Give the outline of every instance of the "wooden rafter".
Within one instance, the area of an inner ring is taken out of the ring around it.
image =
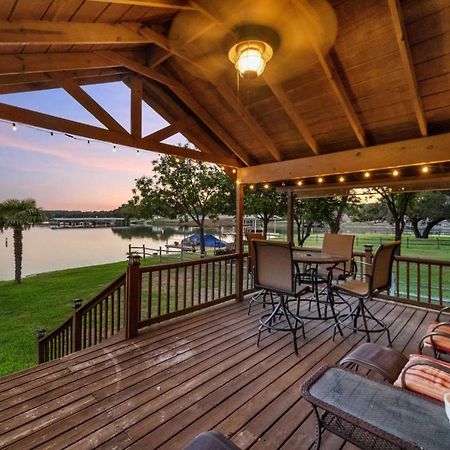
[[[54,72],[49,75],[70,95],[82,106],[96,118],[100,122],[110,130],[119,132],[126,133],[126,130],[103,108],[90,96],[72,79],[67,74],[60,72]]]
[[[175,100],[162,86],[158,85],[150,80],[144,82],[144,101],[166,120],[177,128],[178,132],[181,132],[192,143],[206,153],[215,153],[225,156],[229,156],[231,152],[223,143],[219,143],[210,132],[187,112],[185,106],[180,102]]]
[[[171,124],[167,126],[148,135],[144,137],[144,140],[148,138],[148,139],[155,140],[159,142],[160,142],[174,135],[179,132],[178,128],[175,124]]]
[[[130,90],[131,94],[130,113],[131,135],[136,138],[142,138],[142,109],[143,87],[143,83],[141,78],[137,77],[132,77],[131,80]]]
[[[278,84],[274,83],[266,76],[264,78],[266,83],[269,87],[279,102],[285,112],[291,120],[296,128],[308,145],[314,154],[319,154],[319,147],[317,142],[312,135],[303,119],[302,119],[295,106],[288,96],[285,92]]]
[[[419,94],[418,85],[411,53],[409,45],[400,4],[398,0],[389,0],[389,6],[394,26],[396,38],[399,46],[400,54],[407,81],[411,94],[414,108],[420,131],[422,136],[426,136],[428,134],[426,117],[424,111],[422,99]]]
[[[0,75],[8,75],[57,71],[64,71],[86,69],[92,69],[116,67],[117,64],[96,54],[85,52],[77,53],[46,53],[28,54],[6,55],[0,55]]]
[[[133,71],[158,82],[170,88],[175,95],[189,107],[228,148],[243,162],[247,165],[251,165],[247,154],[242,150],[234,139],[230,137],[226,131],[222,127],[204,107],[194,99],[185,87],[180,83],[172,78],[131,59],[122,56],[114,52],[106,51],[98,53],[107,58],[110,58],[117,63]]]
[[[167,154],[204,161],[227,166],[239,166],[238,161],[232,158],[187,149],[180,147],[162,143],[148,139],[137,139],[127,133],[121,133],[61,118],[13,106],[0,103],[0,119],[21,123],[37,127],[75,135],[139,149]]]
[[[365,133],[357,114],[347,94],[344,86],[340,77],[330,56],[328,55],[324,55],[320,48],[316,44],[315,36],[309,36],[308,30],[305,30],[309,41],[311,44],[333,92],[341,105],[348,120],[361,146],[367,146],[367,141]],[[293,0],[293,4],[297,9],[298,13],[310,19],[308,20],[315,20],[308,1]]]
[[[166,9],[181,10],[190,10],[194,9],[190,6],[180,2],[167,0],[166,1],[146,0],[87,0],[91,2],[104,3],[110,3],[122,5],[127,5],[147,7]]]
[[[109,45],[120,44],[147,44],[157,39],[159,35],[154,37],[147,27],[140,23],[126,22],[119,24],[90,23],[66,22],[34,21],[0,21],[0,43],[2,46],[13,45],[43,45],[62,44],[66,45],[83,44],[105,44]],[[145,34],[141,33],[141,29],[148,29]]]
[[[16,83],[8,83],[2,84],[0,80],[0,94],[7,94],[23,92],[29,92],[50,89],[58,88],[59,84],[48,77],[48,80],[24,82],[24,81]],[[125,77],[129,75],[128,71],[122,70],[109,73],[94,75],[81,76],[78,74],[72,78],[81,86],[115,82],[122,81]]]
[[[243,183],[253,183],[279,181],[301,178],[351,173],[369,170],[377,170],[407,166],[445,162],[450,160],[449,150],[450,140],[450,133],[429,137],[419,138],[374,146],[314,156],[238,169],[238,180]]]

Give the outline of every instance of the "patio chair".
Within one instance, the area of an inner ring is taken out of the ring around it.
[[[435,322],[434,322],[428,327],[426,335],[422,337],[419,343],[419,353],[422,354],[424,348],[431,348],[435,358],[442,359],[442,355],[450,355],[450,316],[446,322],[441,317],[442,314],[450,314],[450,307],[444,307],[438,314]]]
[[[328,265],[320,264],[314,269],[316,273],[310,275],[314,277],[314,282],[311,280],[314,290],[318,311],[320,311],[320,297],[324,292],[334,282],[344,281],[350,277],[355,278],[356,276],[357,267],[353,257],[353,250],[355,235],[350,235],[330,233],[324,233],[322,248],[322,253],[334,256],[343,256],[348,257],[348,261],[336,265],[331,268]],[[319,292],[319,284],[325,284],[325,287]],[[339,293],[336,293],[341,299],[344,302]]]
[[[248,255],[249,253],[248,261],[249,271],[254,281],[255,277],[254,275],[255,271],[255,253],[253,241],[256,239],[260,240],[264,240],[263,233],[247,232],[245,235],[247,240],[248,246]],[[248,309],[248,314],[250,314],[251,306],[258,301],[262,299],[263,308],[266,304],[267,290],[260,290],[253,295],[250,299]]]
[[[362,331],[366,334],[367,342],[370,342],[370,333],[374,333],[387,332],[389,346],[392,346],[389,330],[383,322],[374,316],[366,306],[366,302],[372,299],[374,295],[384,290],[389,289],[391,283],[392,271],[394,256],[401,243],[400,241],[394,241],[389,243],[383,244],[378,248],[373,258],[373,263],[368,268],[366,275],[366,281],[353,279],[332,287],[330,294],[339,293],[358,298],[356,305],[352,307],[348,303],[349,313],[342,312],[338,315],[333,334],[333,340],[336,333],[336,328],[342,336],[341,326],[356,331]],[[362,327],[358,327],[358,320],[361,316],[363,324]],[[375,327],[369,328],[368,321],[375,322]],[[347,322],[352,319],[352,326]]]
[[[262,240],[253,240],[255,253],[255,287],[265,290],[269,293],[273,307],[272,312],[261,317],[257,344],[259,345],[262,330],[288,331],[292,333],[295,352],[298,355],[297,334],[298,329],[302,329],[303,335],[305,337],[304,325],[303,320],[299,316],[300,298],[302,294],[310,291],[309,286],[298,285],[296,281],[295,267],[290,243],[285,243],[273,242]],[[296,301],[296,313],[292,312],[289,305],[290,299]],[[278,295],[278,304],[274,303],[273,294]]]

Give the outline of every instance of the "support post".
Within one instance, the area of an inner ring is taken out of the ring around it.
[[[296,195],[292,192],[288,192],[287,207],[287,241],[292,245],[294,245],[294,195]]]
[[[36,330],[37,347],[37,352],[38,364],[42,363],[47,361],[47,356],[46,347],[44,343],[45,342],[41,342],[41,339],[45,337],[46,330],[42,328],[40,328]]]
[[[82,305],[83,301],[82,299],[75,299],[73,302],[73,310],[74,310],[72,318],[72,352],[76,351],[81,350],[82,346],[81,338],[82,330],[81,317],[79,311]]]
[[[236,219],[235,226],[236,238],[235,242],[236,252],[238,254],[236,266],[235,288],[236,298],[237,301],[243,301],[243,226],[244,204],[244,186],[240,183],[236,183]]]
[[[141,283],[140,260],[140,255],[132,255],[129,260],[126,275],[126,292],[125,315],[125,338],[128,339],[138,336],[138,329],[139,313],[141,301]]]

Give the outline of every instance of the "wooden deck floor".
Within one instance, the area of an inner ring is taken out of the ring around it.
[[[180,449],[200,431],[217,428],[227,435],[242,449],[309,449],[314,441],[314,420],[309,405],[300,395],[300,386],[317,368],[326,363],[335,363],[364,339],[362,335],[348,332],[332,341],[332,321],[306,321],[306,340],[299,338],[300,349],[298,357],[294,354],[291,338],[287,333],[264,333],[260,347],[256,347],[256,336],[261,307],[255,307],[249,317],[246,312],[247,304],[231,303],[144,333],[135,339],[91,348],[56,362],[47,363],[33,369],[0,378],[0,447],[20,449],[35,448],[93,448]],[[435,313],[374,300],[369,307],[390,326],[395,348],[406,353],[414,352],[419,337],[423,334],[428,323],[434,319]],[[355,447],[328,433],[323,442],[323,449],[350,449]],[[377,341],[386,345],[386,338],[382,334]]]

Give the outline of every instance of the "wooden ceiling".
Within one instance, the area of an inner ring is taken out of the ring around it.
[[[187,69],[192,62],[171,47],[168,32],[176,13],[188,10],[210,21],[208,27],[221,27],[220,19],[207,0],[113,0],[1,0],[0,8],[0,94],[62,87],[103,123],[104,128],[93,127],[6,105],[0,103],[0,119],[19,122],[149,150],[197,158],[237,168],[240,182],[276,181],[288,176],[294,178],[302,177],[302,158],[308,165],[308,176],[347,173],[348,158],[360,161],[359,170],[431,163],[442,164],[450,160],[450,117],[450,0],[328,0],[336,13],[338,25],[337,40],[328,54],[317,54],[317,61],[300,74],[276,84],[267,79],[257,83],[242,82],[237,93],[236,73],[231,63],[224,77],[217,82]],[[82,90],[81,85],[122,81],[130,87],[132,94],[132,130],[128,132]],[[172,125],[150,136],[141,136],[141,100],[145,101]],[[180,149],[160,142],[176,132],[182,132],[200,151]],[[406,140],[415,144],[388,146]],[[308,0],[292,0],[293,3],[308,3]],[[375,156],[380,152],[386,156],[381,160]],[[296,168],[286,175],[285,169]]]

